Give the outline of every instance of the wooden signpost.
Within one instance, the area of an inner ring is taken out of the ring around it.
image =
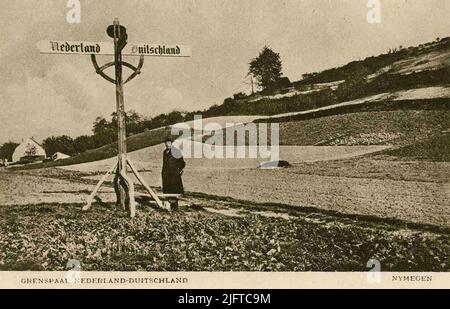
[[[156,193],[152,190],[127,156],[126,134],[126,130],[123,86],[141,73],[145,56],[156,57],[191,57],[191,51],[190,47],[179,45],[151,44],[141,43],[130,43],[127,48],[127,41],[128,37],[125,27],[120,25],[118,19],[115,19],[113,24],[107,28],[107,34],[113,39],[113,43],[107,42],[94,42],[54,41],[40,41],[37,46],[42,54],[90,55],[94,68],[99,75],[116,86],[116,102],[118,137],[118,160],[100,180],[89,197],[86,205],[82,208],[85,211],[91,208],[94,199],[103,183],[106,181],[109,175],[115,172],[114,184],[117,200],[116,205],[122,209],[127,211],[131,217],[134,217],[136,212],[136,204],[134,194],[134,184],[132,179],[127,176],[127,168],[129,167],[138,180],[144,187],[155,201],[158,207],[169,210],[165,203],[163,203]],[[99,67],[96,59],[96,55],[114,55],[114,61]],[[130,56],[140,56],[139,65],[136,67],[122,60],[123,55]],[[131,69],[132,73],[124,82],[122,73],[123,66]],[[115,78],[109,77],[104,71],[108,68],[113,66],[115,67]]]

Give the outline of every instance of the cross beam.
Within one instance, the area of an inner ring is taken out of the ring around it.
[[[110,82],[114,84],[116,84],[116,80],[110,77],[104,73],[104,70],[108,69],[110,67],[115,66],[115,62],[110,62],[100,67],[97,62],[95,54],[91,54],[91,58],[92,62],[97,74],[101,75],[103,78]],[[143,66],[144,62],[144,56],[141,55],[138,67],[136,67],[126,62],[121,61],[121,65],[129,68],[134,72],[122,83],[124,84],[128,83],[138,75],[141,74],[141,70]]]

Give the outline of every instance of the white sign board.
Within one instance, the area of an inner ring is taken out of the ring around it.
[[[89,55],[93,54],[98,55],[114,55],[114,42],[93,42],[75,41],[48,40],[44,41],[40,41],[36,44],[41,54],[56,54]],[[140,56],[165,57],[191,57],[191,49],[189,46],[179,45],[153,44],[143,43],[130,43],[122,50],[122,55],[127,56]]]
[[[71,41],[49,40],[47,41],[40,41],[36,44],[38,48],[42,54],[62,54],[85,55],[89,55],[93,54],[98,55],[114,55],[114,42],[93,42]]]

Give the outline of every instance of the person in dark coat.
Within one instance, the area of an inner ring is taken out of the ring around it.
[[[170,138],[167,138],[165,141],[166,148],[163,153],[162,181],[163,185],[163,194],[184,194],[184,189],[182,179],[183,170],[186,164],[184,160],[181,152],[178,148],[174,147]]]

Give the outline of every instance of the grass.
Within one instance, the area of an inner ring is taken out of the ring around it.
[[[375,102],[370,101],[359,104],[341,106],[329,109],[321,110],[304,114],[297,114],[267,119],[256,120],[255,122],[275,122],[282,123],[280,122],[299,121],[306,120],[337,115],[342,115],[352,113],[387,111],[391,111],[422,110],[450,110],[449,98],[436,98],[434,99],[399,100],[392,101],[394,100],[375,101]]]
[[[380,260],[383,271],[450,271],[450,235],[427,233],[415,230],[402,230],[395,228],[372,227],[361,225],[356,221],[336,219],[323,222],[302,216],[289,220],[252,215],[234,218],[206,213],[199,207],[185,209],[173,214],[161,213],[147,207],[140,207],[137,217],[131,220],[111,206],[95,206],[91,212],[82,213],[77,205],[32,205],[0,208],[0,270],[64,270],[69,259],[79,259],[83,270],[120,271],[365,271],[367,260],[374,258]]]
[[[280,123],[280,143],[283,145],[383,145],[387,144],[400,145],[405,145],[415,140],[419,140],[438,133],[450,128],[450,111],[433,111],[407,110],[405,111],[389,111],[353,113],[319,118],[301,121],[285,122]]]
[[[412,144],[399,148],[383,152],[385,154],[393,156],[404,159],[413,160],[423,160],[439,162],[450,162],[450,132],[445,132],[447,133],[438,134]]]
[[[421,140],[440,133],[444,130],[450,128],[450,110],[397,110],[393,111],[379,111],[350,113],[302,120],[279,122],[280,141],[280,145],[322,146],[331,145],[406,145],[418,140]],[[226,140],[226,130],[223,131],[224,143]],[[270,126],[268,126],[268,136],[270,139]],[[246,143],[248,144],[248,134]]]

